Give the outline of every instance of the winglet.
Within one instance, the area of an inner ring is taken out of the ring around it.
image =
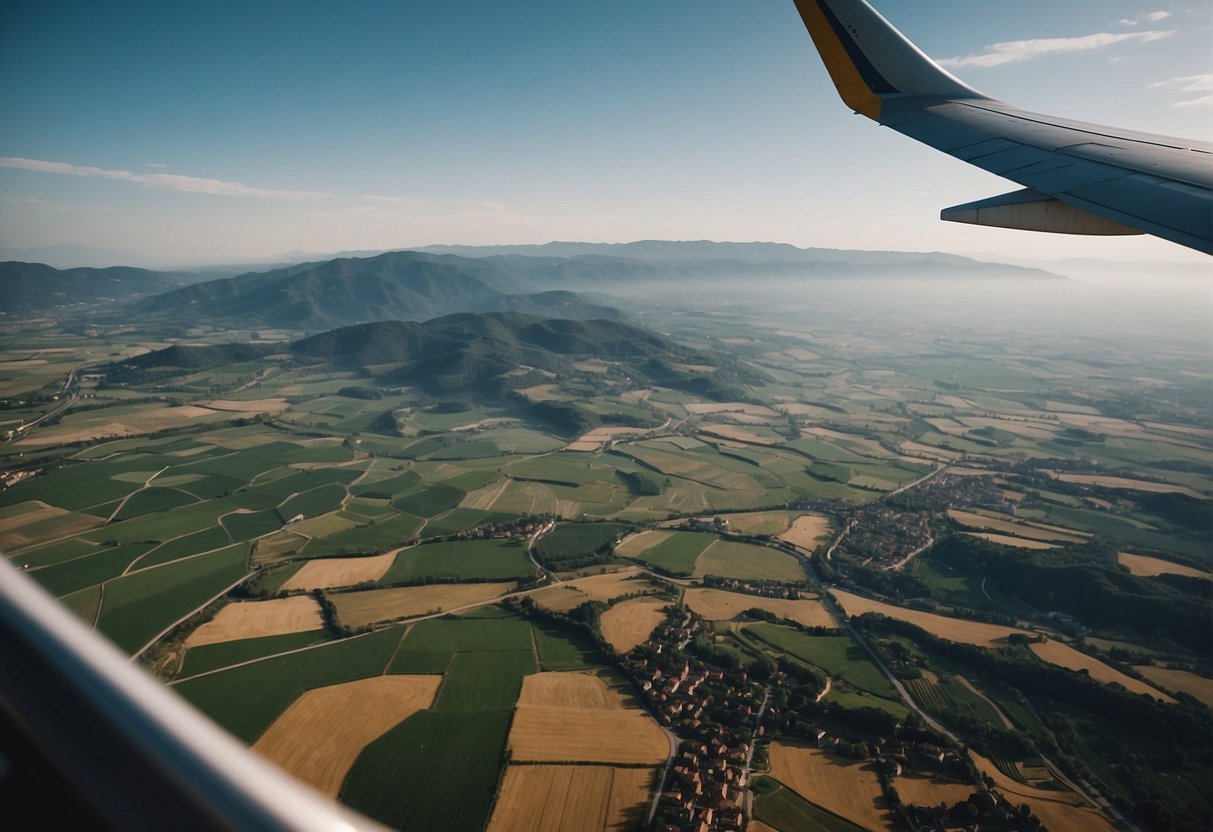
[[[987,98],[983,94],[961,82],[929,58],[864,0],[794,0],[799,12],[844,102],[856,112],[879,122],[883,102],[887,97],[905,95],[956,98]]]

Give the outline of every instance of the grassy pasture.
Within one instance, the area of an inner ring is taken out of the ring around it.
[[[230,732],[248,744],[256,740],[282,711],[305,691],[318,687],[346,682],[382,673],[400,640],[403,629],[396,627],[287,655],[270,658],[251,664],[184,681],[174,686],[175,690]]]
[[[709,534],[694,532],[673,532],[664,537],[662,532],[645,532],[635,538],[630,538],[624,542],[623,546],[616,550],[618,554],[662,568],[676,576],[689,576],[695,571],[696,561],[707,548],[717,541],[716,537]],[[644,542],[655,541],[654,545],[645,547]]]
[[[518,579],[534,574],[534,567],[526,556],[523,546],[515,541],[494,539],[465,541],[442,541],[405,549],[397,555],[396,561],[380,580],[385,585],[428,578],[463,580],[481,579],[486,580]]]
[[[631,527],[617,523],[596,523],[590,524],[568,523],[560,523],[540,539],[537,548],[539,557],[545,564],[556,566],[563,561],[568,561],[589,556],[606,546],[617,536],[627,531]]]
[[[162,630],[218,594],[245,574],[248,545],[237,544],[215,552],[149,569],[112,580],[106,586],[97,628],[125,651],[133,653]]]
[[[562,628],[549,622],[537,621],[533,623],[533,636],[540,663],[544,671],[560,671],[585,669],[601,663],[604,657],[590,638],[584,632]]]
[[[703,551],[695,561],[694,572],[696,576],[712,575],[743,580],[773,580],[787,583],[800,584],[806,582],[806,575],[798,560],[794,556],[762,546],[723,540],[717,540]]]
[[[767,623],[757,623],[746,626],[743,632],[754,635],[763,642],[804,662],[819,667],[832,677],[844,679],[853,686],[877,696],[892,700],[898,699],[896,692],[867,654],[850,636],[814,636],[785,627]]]
[[[326,631],[318,630],[267,636],[189,647],[178,675],[183,678],[323,642],[329,639]]]

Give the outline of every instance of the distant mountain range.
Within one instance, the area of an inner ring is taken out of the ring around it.
[[[960,278],[1063,279],[1044,270],[979,261],[943,253],[868,252],[797,248],[786,244],[644,241],[625,244],[551,243],[543,246],[433,247],[425,251],[393,251],[370,257],[343,257],[213,280],[207,275],[124,268],[56,270],[40,264],[0,263],[1,312],[31,311],[71,303],[98,303],[124,298],[139,298],[127,312],[147,318],[313,330],[378,320],[420,320],[456,312],[512,311],[576,319],[619,318],[620,313],[577,292],[600,291],[637,282],[736,280],[739,276],[801,279]]]
[[[113,303],[140,296],[162,293],[188,283],[192,276],[184,273],[160,272],[125,266],[102,268],[85,267],[59,270],[40,263],[0,262],[0,314],[27,314],[66,305]]]

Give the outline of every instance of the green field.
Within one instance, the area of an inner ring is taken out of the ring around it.
[[[520,543],[509,540],[475,540],[471,541],[444,541],[417,546],[400,552],[392,566],[380,580],[383,585],[417,581],[426,578],[466,580],[493,580],[516,579],[532,575],[535,570]]]
[[[799,561],[795,556],[762,546],[723,540],[719,540],[702,553],[695,562],[694,571],[695,576],[712,575],[743,580],[769,580],[795,584],[806,582],[806,575]]]
[[[181,682],[173,688],[226,729],[247,743],[252,744],[283,710],[308,689],[343,683],[383,673],[400,639],[404,629],[395,627],[292,654],[273,658]]]
[[[774,791],[767,787],[755,803],[754,818],[782,832],[801,832],[805,830],[821,830],[825,832],[864,832],[863,828],[803,799],[799,794],[771,779],[775,786]]]
[[[340,795],[341,801],[368,816],[403,832],[479,832],[487,822],[498,782],[511,715],[510,709],[451,713],[428,711],[418,712],[367,747],[349,772]]]
[[[605,658],[586,633],[561,627],[548,622],[536,621],[534,625],[534,639],[540,662],[544,671],[565,671],[582,669],[602,664]]]
[[[537,547],[538,558],[547,565],[558,568],[561,562],[572,561],[590,556],[607,546],[615,537],[626,532],[631,527],[618,523],[559,523],[549,532],[541,537]]]
[[[155,544],[138,543],[109,547],[102,547],[93,553],[71,560],[28,572],[31,576],[53,595],[60,596],[118,577],[141,555],[150,550]]]
[[[99,630],[128,652],[136,651],[162,630],[219,594],[245,574],[248,549],[247,544],[237,544],[219,551],[145,570],[112,580],[106,586],[98,626]]]
[[[178,676],[183,678],[315,644],[328,639],[328,635],[322,630],[304,632],[237,640],[214,644],[202,645],[188,649]]]
[[[403,512],[420,517],[433,517],[456,507],[467,494],[461,489],[440,482],[423,491],[396,497],[393,501],[393,506]]]
[[[896,701],[898,697],[894,689],[863,649],[849,636],[818,636],[806,634],[783,626],[765,623],[749,624],[742,632],[754,636],[769,645],[809,664],[819,667],[832,677],[846,680],[851,686],[884,698]]]
[[[668,538],[638,555],[633,556],[634,560],[661,568],[676,576],[690,576],[695,569],[696,562],[701,553],[718,539],[713,535],[695,532],[675,532]]]

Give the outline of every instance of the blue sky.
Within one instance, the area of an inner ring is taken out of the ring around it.
[[[938,222],[938,209],[1015,187],[852,115],[837,98],[790,0],[695,0],[501,3],[484,0],[168,4],[119,0],[106,3],[9,0],[0,14],[0,247],[83,244],[132,253],[129,259],[181,264],[273,256],[284,252],[377,249],[429,244],[676,239],[776,240],[806,246],[954,251],[1042,257],[1187,258],[1185,250],[1153,239],[1091,240],[972,228]],[[1208,139],[1213,132],[1213,13],[1203,0],[1097,0],[989,2],[985,0],[884,0],[876,6],[925,50],[974,87],[1029,109],[1152,132]]]

